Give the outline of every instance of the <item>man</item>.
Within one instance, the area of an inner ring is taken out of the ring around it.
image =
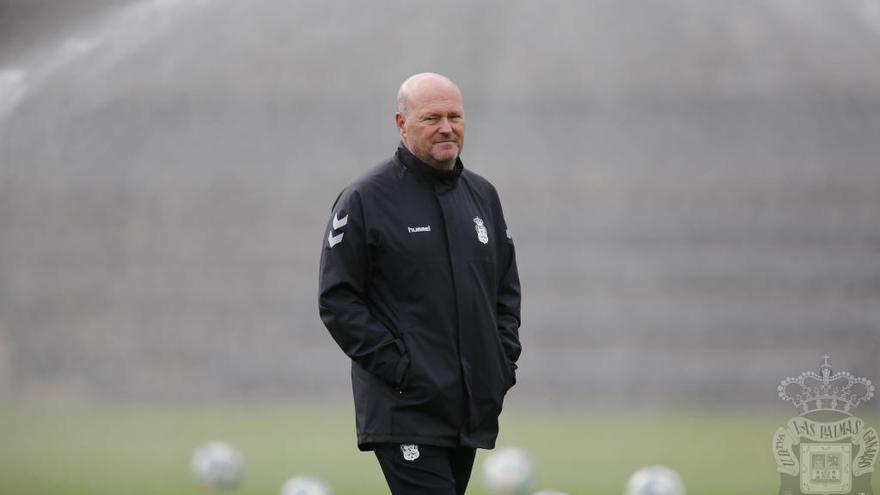
[[[460,91],[454,83],[440,74],[425,73],[412,76],[400,86],[396,119],[401,141],[395,155],[358,176],[336,199],[324,238],[320,267],[319,300],[321,318],[340,348],[351,358],[358,448],[374,451],[393,494],[443,495],[464,494],[472,470],[476,448],[493,448],[498,432],[498,418],[506,392],[515,382],[516,363],[519,356],[520,288],[514,253],[497,192],[487,180],[464,168],[459,156],[464,142],[464,114]]]

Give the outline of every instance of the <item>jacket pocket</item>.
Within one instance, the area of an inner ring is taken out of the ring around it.
[[[401,334],[408,352],[410,364],[399,390],[402,404],[415,406],[431,404],[437,404],[454,400],[461,400],[460,393],[462,386],[460,371],[460,364],[454,351],[439,344],[436,335],[429,331],[423,332],[416,326]]]
[[[431,437],[438,439],[454,438],[462,423],[466,405],[459,364],[454,354],[448,349],[437,346],[430,331],[425,333],[418,327],[414,327],[402,335],[409,353],[411,363],[400,389],[395,392],[392,410],[392,430],[395,435],[406,436]]]

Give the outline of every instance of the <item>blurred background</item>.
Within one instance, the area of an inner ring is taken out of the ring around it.
[[[835,369],[880,381],[880,4],[874,0],[794,0],[494,1],[474,2],[219,0],[0,0],[0,403],[10,407],[160,407],[164,410],[208,404],[309,404],[341,411],[342,428],[352,429],[348,360],[332,341],[317,316],[317,265],[333,199],[355,174],[393,153],[398,140],[393,120],[397,87],[407,76],[424,70],[443,73],[461,85],[468,116],[464,164],[497,185],[516,244],[524,295],[519,382],[508,398],[507,410],[628,410],[773,411],[780,425],[797,412],[776,397],[779,380],[818,368],[827,353]],[[774,491],[769,429],[757,447]],[[862,406],[864,413],[880,411],[874,400]]]

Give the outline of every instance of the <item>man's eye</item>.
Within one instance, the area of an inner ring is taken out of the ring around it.
[[[438,119],[436,116],[432,116],[430,117],[426,117],[422,120],[425,122],[429,123],[433,123],[438,121]]]

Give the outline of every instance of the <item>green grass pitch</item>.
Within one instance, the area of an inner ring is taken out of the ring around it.
[[[297,474],[315,474],[331,484],[337,495],[371,495],[388,493],[373,455],[355,450],[352,407],[347,403],[332,406],[294,405],[110,406],[0,405],[0,495],[63,495],[181,495],[205,493],[196,486],[189,473],[189,459],[196,445],[219,438],[234,444],[246,458],[245,482],[234,494],[278,494],[284,479]],[[536,489],[553,489],[575,494],[620,495],[629,473],[647,464],[665,464],[680,472],[691,495],[767,495],[778,492],[778,478],[770,448],[772,433],[793,415],[780,410],[753,412],[561,409],[557,410],[522,408],[504,412],[498,446],[515,445],[526,448],[536,459],[540,475]],[[479,477],[480,462],[488,452],[479,451],[469,494],[486,495]],[[878,427],[877,418],[863,417],[868,425]]]

